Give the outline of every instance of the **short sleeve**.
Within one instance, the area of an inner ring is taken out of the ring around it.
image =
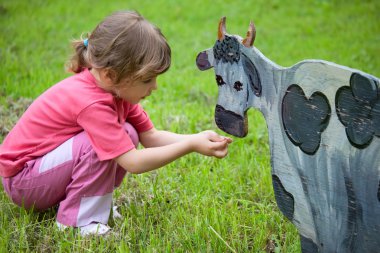
[[[126,122],[130,123],[136,130],[139,133],[147,131],[153,128],[154,126],[148,115],[144,110],[140,104],[138,104],[132,105],[126,102],[124,102],[123,107],[124,105],[124,110]]]
[[[92,145],[100,160],[108,160],[113,159],[126,152],[130,151],[135,147],[131,139],[124,129],[123,122],[120,123],[118,119],[118,114],[112,106],[99,103],[95,103],[82,110],[77,119],[77,123],[82,127],[87,134]]]

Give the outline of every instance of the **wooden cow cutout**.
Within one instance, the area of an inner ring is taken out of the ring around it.
[[[215,121],[219,128],[228,133],[238,137],[244,137],[248,131],[246,111],[251,107],[259,109],[263,114],[267,123],[269,135],[273,185],[276,199],[279,209],[299,230],[302,252],[380,252],[380,92],[379,79],[361,71],[321,60],[306,60],[286,69],[272,62],[253,46],[256,31],[252,22],[249,27],[247,37],[243,40],[240,36],[226,34],[224,17],[219,24],[218,37],[214,47],[199,53],[196,62],[199,69],[204,70],[214,67],[219,94],[215,111]]]

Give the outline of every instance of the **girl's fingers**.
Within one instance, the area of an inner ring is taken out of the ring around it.
[[[206,134],[208,139],[213,142],[219,142],[226,141],[228,143],[232,143],[233,140],[231,138],[224,136],[222,136],[213,131],[209,130],[207,130],[202,133]]]
[[[228,144],[232,143],[233,140],[232,139],[228,137],[224,137],[227,141]]]
[[[207,134],[207,139],[209,140],[209,144],[208,148],[210,153],[207,155],[215,156],[213,157],[221,158],[225,157],[228,153],[228,144],[232,143],[232,139],[228,137],[222,136],[212,131],[206,131],[205,134]]]
[[[224,150],[217,150],[215,153],[215,157],[219,158],[223,158],[224,157],[228,154],[228,150],[226,149],[222,149]]]
[[[216,150],[224,149],[227,148],[228,144],[226,140],[222,140],[224,141],[212,142],[211,145],[211,149]]]
[[[210,141],[216,142],[220,142],[225,140],[225,138],[215,133],[211,135],[210,136]]]
[[[222,158],[226,156],[228,153],[228,145],[227,141],[222,141],[224,142],[214,142],[213,145],[213,153],[212,155],[218,158]]]

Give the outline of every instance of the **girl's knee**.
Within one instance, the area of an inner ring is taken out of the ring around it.
[[[136,130],[130,123],[126,122],[124,125],[124,128],[130,137],[132,141],[136,148],[138,147],[139,142],[139,138],[138,134]]]

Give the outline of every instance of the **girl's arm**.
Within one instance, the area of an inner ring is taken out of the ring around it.
[[[159,131],[150,137],[146,136],[141,136],[143,145],[149,147],[141,150],[133,149],[121,155],[115,159],[119,165],[129,172],[137,174],[157,169],[183,156],[192,152],[196,152],[208,156],[213,156],[221,159],[227,155],[228,148],[228,144],[233,141],[229,138],[223,137],[212,131],[205,131],[197,134],[189,135],[179,135],[164,131],[160,134]],[[166,137],[166,140],[156,140],[157,136]]]
[[[156,147],[164,146],[166,145],[175,143],[192,137],[192,135],[189,135],[179,134],[171,132],[160,130],[153,128],[153,129],[143,132],[139,134],[139,140],[141,143],[145,148]]]

